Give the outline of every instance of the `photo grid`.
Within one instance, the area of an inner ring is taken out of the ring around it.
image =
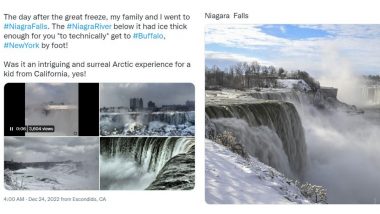
[[[5,85],[4,166],[4,187],[8,190],[189,190],[194,188],[195,168],[195,118],[194,85],[186,83],[109,83],[105,84],[93,83],[9,83]]]

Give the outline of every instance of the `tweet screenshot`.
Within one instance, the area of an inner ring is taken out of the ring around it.
[[[185,2],[170,0],[148,1],[67,1],[63,2],[14,0],[2,2],[0,9],[1,113],[0,180],[0,209],[4,212],[60,213],[77,212],[102,213],[114,211],[152,213],[286,213],[360,212],[378,213],[380,200],[380,17],[376,3],[369,0],[350,0],[346,2],[289,0],[281,1],[276,0]]]

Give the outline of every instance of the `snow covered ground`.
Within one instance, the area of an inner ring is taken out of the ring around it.
[[[310,86],[303,80],[301,79],[278,79],[277,82],[280,87],[293,89],[298,89],[305,92],[311,90]]]
[[[98,175],[96,174],[86,172],[82,169],[78,169],[75,163],[62,163],[48,169],[28,167],[24,169],[20,169],[15,171],[7,170],[5,172],[10,182],[5,183],[5,188],[11,190],[17,189],[34,190],[87,190],[98,189]]]
[[[238,204],[253,203],[257,204],[282,203],[310,203],[300,192],[297,186],[290,180],[285,177],[274,169],[260,162],[256,159],[252,157],[248,160],[243,159],[242,157],[232,152],[225,147],[214,142],[206,139],[206,199],[207,203],[216,204]]]

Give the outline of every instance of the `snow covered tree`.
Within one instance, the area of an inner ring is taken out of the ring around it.
[[[298,185],[301,191],[301,194],[308,198],[311,201],[315,203],[318,203],[327,204],[327,190],[325,187],[321,186],[315,185],[308,183],[301,184],[301,186],[298,182],[297,187]]]
[[[248,158],[248,156],[244,149],[244,147],[239,143],[238,143],[236,138],[231,131],[225,131],[222,133],[217,135],[213,140],[217,143],[225,146],[231,150],[233,152],[243,157],[244,158]]]
[[[286,72],[281,66],[278,70],[278,74],[279,78],[285,78],[286,76]]]

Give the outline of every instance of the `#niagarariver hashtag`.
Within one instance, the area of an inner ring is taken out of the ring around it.
[[[4,24],[4,29],[8,29],[8,24]]]

